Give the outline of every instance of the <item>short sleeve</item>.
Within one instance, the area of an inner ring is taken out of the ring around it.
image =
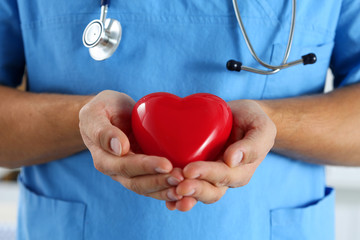
[[[341,13],[339,19],[335,37],[335,43],[332,57],[330,66],[333,72],[334,76],[334,87],[339,87],[355,83],[360,81],[360,0],[344,0],[342,4]]]
[[[0,3],[0,85],[4,85],[14,87],[20,84],[24,71],[25,62],[23,42],[22,37],[19,16],[17,4],[17,0],[1,0]]]

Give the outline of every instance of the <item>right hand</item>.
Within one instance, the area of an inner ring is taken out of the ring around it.
[[[131,113],[135,103],[133,99],[127,95],[119,92],[106,90],[98,94],[83,107],[79,113],[79,124],[80,130],[84,143],[90,151],[92,156],[95,168],[104,174],[109,176],[114,180],[120,183],[126,188],[131,190],[139,194],[161,200],[170,201],[177,201],[183,197],[176,193],[175,188],[180,182],[184,180],[181,169],[174,168],[169,160],[165,158],[135,153],[131,149],[136,149],[135,142],[132,141],[131,148],[128,136],[131,136]]]

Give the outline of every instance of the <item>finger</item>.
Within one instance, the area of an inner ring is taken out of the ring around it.
[[[170,210],[172,211],[176,209],[176,201],[166,201],[166,207]]]
[[[257,118],[252,119],[248,126],[248,128],[243,137],[228,147],[224,154],[224,161],[231,167],[239,166],[242,162],[243,164],[250,163],[263,159],[273,146],[276,135],[276,127],[269,117],[264,114],[259,114]]]
[[[90,133],[96,143],[101,146],[101,148],[110,153],[114,154],[118,156],[124,155],[128,152],[130,148],[130,144],[129,140],[125,134],[118,128],[111,124],[109,120],[105,117],[101,117],[92,123],[92,127],[89,129],[93,132]]]
[[[156,174],[158,175],[153,175],[141,176],[133,178],[126,178],[119,176],[112,176],[112,179],[121,183],[124,187],[137,193],[142,195],[151,197],[156,199],[170,201],[175,201],[180,199],[183,197],[178,195],[175,191],[175,187],[171,186],[168,182],[168,178],[172,176],[168,174]]]
[[[126,135],[117,127],[111,124],[110,120],[108,119],[107,114],[104,110],[93,110],[86,106],[82,108],[79,115],[80,121],[80,129],[83,136],[84,136],[85,143],[89,149],[94,145],[99,146],[104,150],[115,155],[119,156],[124,155],[128,152],[130,148],[130,144],[128,139]]]
[[[137,176],[145,175],[162,173],[163,174],[171,172],[173,168],[171,162],[165,158],[161,157],[151,156],[140,154],[128,154],[121,157],[115,156],[102,150],[101,148],[96,148],[91,150],[91,153],[94,160],[94,164],[96,169],[101,172],[107,175],[119,175],[123,177],[129,178]]]
[[[146,195],[147,196],[156,199],[160,200],[164,200],[168,202],[175,202],[182,199],[184,197],[182,196],[177,194],[176,191],[175,187],[171,187],[173,188],[166,189],[158,192],[154,192]]]
[[[230,187],[238,187],[247,185],[260,162],[261,161],[251,164],[246,164],[235,168],[231,168],[225,164],[222,160],[215,162],[194,162],[188,165],[184,168],[183,173],[185,178],[194,179],[199,179],[204,180],[208,182],[217,187],[221,187],[225,186]]]
[[[178,168],[174,168],[170,174],[169,179],[168,177],[167,181],[170,186],[176,186],[181,182],[184,180],[184,175],[183,177],[182,169]]]
[[[130,148],[130,143],[126,135],[118,128],[110,124],[101,127],[98,134],[98,141],[103,149],[108,152],[114,154],[118,156],[120,156],[124,155],[128,153]]]
[[[228,167],[224,162],[220,161],[199,161],[197,162],[193,162],[187,165],[183,170],[184,177],[188,179],[199,179],[206,180],[212,183],[216,186],[218,186],[217,183],[222,182],[228,182],[226,181],[221,181],[226,177],[230,178],[229,176],[231,173],[231,168]]]
[[[177,210],[184,212],[190,211],[195,205],[196,205],[197,201],[195,198],[189,197],[184,197],[184,198],[178,201],[177,201],[175,205]]]
[[[189,197],[184,197],[184,198],[178,201],[167,201],[166,203],[166,207],[170,210],[172,211],[177,209],[184,212],[189,211],[196,205],[197,201],[195,198]]]
[[[267,127],[261,127],[263,128],[258,128],[250,130],[245,134],[244,138],[230,145],[226,150],[224,154],[224,161],[228,166],[233,167],[240,166],[238,165],[243,164],[252,163],[259,160],[263,160],[274,144],[275,134],[271,129],[267,129]]]
[[[225,186],[217,187],[208,182],[203,180],[191,179],[187,179],[178,185],[176,189],[177,194],[187,197],[192,197],[206,204],[210,204],[218,201],[225,193],[228,188],[228,187]]]

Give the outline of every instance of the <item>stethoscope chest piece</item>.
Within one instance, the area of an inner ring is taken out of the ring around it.
[[[89,48],[89,52],[91,56],[94,60],[101,61],[111,57],[119,45],[122,35],[122,28],[120,22],[114,19],[106,19],[107,9],[107,5],[103,5],[102,8],[100,20],[94,20],[89,23],[85,29],[83,33],[83,43],[85,47]]]
[[[111,57],[117,48],[121,40],[122,30],[120,22],[114,19],[106,19],[104,24],[99,20],[95,20],[89,23],[84,31],[83,38],[83,42],[85,46],[89,48],[89,52],[92,58],[98,61],[101,61]]]

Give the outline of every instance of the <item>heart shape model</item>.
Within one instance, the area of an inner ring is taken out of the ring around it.
[[[230,108],[225,101],[215,95],[204,93],[194,94],[184,98],[168,93],[160,92],[147,95],[138,101],[135,106],[132,113],[132,126],[135,137],[138,143],[145,154],[165,157],[171,161],[174,167],[178,167],[182,168],[191,162],[203,160],[214,160],[223,148],[231,132],[232,126],[232,113]]]

